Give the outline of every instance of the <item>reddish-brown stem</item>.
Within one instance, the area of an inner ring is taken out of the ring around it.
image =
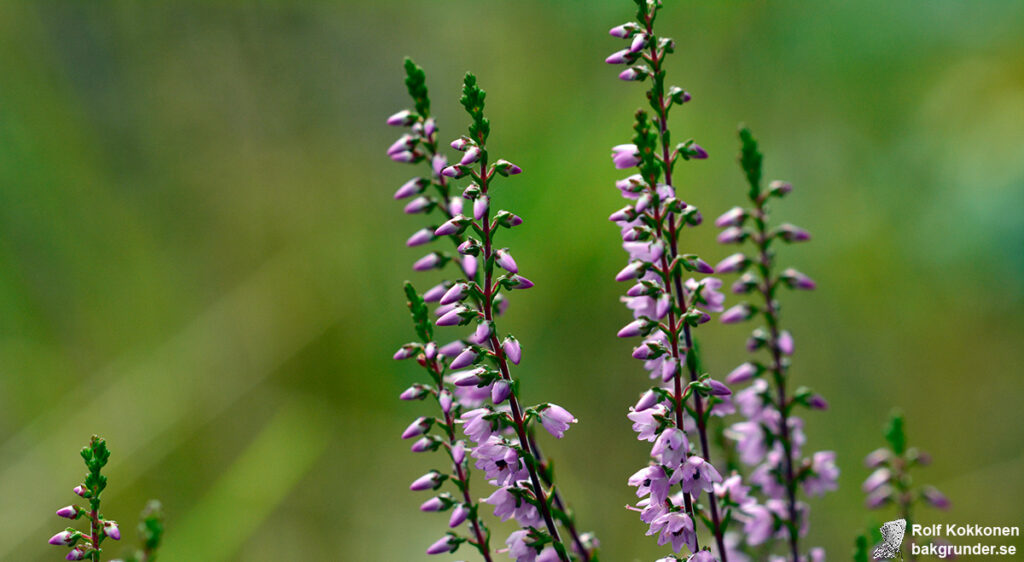
[[[664,83],[653,93],[656,97],[658,112],[657,117],[666,185],[672,185],[672,172],[673,164],[668,135],[668,108],[664,95]],[[721,562],[728,562],[727,553],[724,543],[724,532],[718,511],[717,500],[713,493],[708,493],[709,507],[713,526],[712,530],[719,552]],[[711,463],[703,402],[698,392],[693,392],[694,404],[702,455],[706,462]],[[678,253],[677,229],[674,215],[670,212],[666,218],[669,226],[669,258],[674,260]],[[689,305],[682,285],[681,274],[677,271],[672,273],[672,282],[679,308],[685,312]],[[657,76],[661,71],[661,65],[663,58],[659,57],[658,46],[655,42],[650,49],[650,60],[653,73]],[[689,324],[683,321],[682,330],[687,353],[696,353]],[[681,429],[682,407],[680,374],[677,372],[675,384],[677,404],[677,421]],[[691,382],[697,382],[696,361],[687,360],[686,364],[689,372]],[[653,37],[653,14],[647,18],[647,33]],[[663,255],[663,262],[667,259]]]
[[[526,465],[539,509],[552,540],[559,546],[556,550],[562,562],[570,562],[549,507],[548,498],[541,483],[536,466],[538,455],[531,447],[531,443],[527,436],[525,419],[515,391],[508,398],[516,433],[521,446],[527,454],[533,457]],[[482,220],[481,228],[484,240],[483,257],[485,270],[482,305],[484,318],[491,328],[488,344],[497,361],[501,378],[511,383],[512,379],[504,351],[499,342],[493,324],[493,302],[496,290],[492,285],[493,267],[492,228],[490,222],[490,209],[488,209]],[[488,195],[488,183],[487,160],[486,154],[481,158],[479,178],[481,195]],[[481,149],[483,144],[480,138]]]
[[[448,450],[452,458],[455,472],[464,501],[470,510],[470,524],[479,550],[486,562],[492,562],[488,541],[481,527],[477,509],[469,493],[469,478],[463,467],[463,462],[456,462],[452,451],[456,443],[456,437],[454,429],[454,420],[449,411],[443,411],[445,419],[446,433],[448,440]],[[429,361],[430,369],[438,385],[438,392],[442,391],[442,371],[436,360]]]
[[[764,298],[764,315],[769,328],[772,363],[771,369],[776,390],[777,407],[780,414],[780,435],[783,447],[787,498],[790,554],[793,562],[799,562],[799,530],[800,526],[796,502],[796,481],[794,476],[792,442],[788,425],[788,399],[786,389],[785,369],[778,344],[780,335],[778,324],[778,314],[772,293],[776,282],[772,279],[770,266],[772,259],[768,246],[764,206],[764,198],[758,198],[755,202],[757,206],[754,220],[758,230],[756,241],[759,253],[758,265],[762,275],[762,282],[759,289]]]

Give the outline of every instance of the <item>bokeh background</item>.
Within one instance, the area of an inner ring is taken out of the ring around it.
[[[488,92],[492,152],[520,164],[526,173],[500,187],[501,203],[528,221],[505,238],[536,289],[518,293],[504,325],[523,341],[523,399],[562,403],[581,419],[562,442],[544,442],[582,526],[598,532],[606,561],[647,560],[664,554],[624,506],[632,497],[624,479],[644,462],[646,447],[633,439],[624,413],[647,380],[614,333],[627,319],[612,278],[624,260],[607,215],[619,205],[608,148],[629,139],[632,112],[642,105],[642,86],[620,82],[602,58],[620,46],[605,30],[631,17],[631,1],[434,1],[323,3],[34,2],[8,4],[0,20],[0,560],[51,560],[60,555],[44,541],[64,524],[54,515],[85,471],[77,452],[93,432],[106,436],[113,451],[104,511],[129,527],[148,497],[162,498],[169,518],[164,560],[417,560],[444,528],[443,517],[419,513],[407,483],[438,463],[438,457],[411,454],[397,435],[427,405],[400,403],[396,395],[421,374],[415,365],[390,361],[392,351],[413,337],[399,288],[406,277],[426,288],[435,278],[408,269],[421,253],[402,244],[422,221],[402,215],[390,194],[414,172],[389,162],[383,152],[397,134],[383,119],[406,104],[400,62],[408,54],[425,67],[443,137],[455,138],[468,122],[456,101],[462,73],[472,68]],[[667,2],[658,28],[679,42],[668,75],[695,96],[674,118],[675,137],[696,137],[713,157],[680,167],[678,190],[710,218],[741,200],[745,191],[735,160],[737,123],[747,122],[763,142],[767,177],[789,179],[797,188],[776,215],[813,231],[814,243],[784,250],[782,259],[818,279],[820,291],[785,297],[784,321],[797,338],[794,380],[825,393],[833,409],[808,415],[809,448],[837,450],[842,469],[841,491],[812,502],[815,515],[807,544],[828,546],[833,559],[845,560],[854,535],[877,517],[862,509],[862,455],[882,444],[881,426],[892,406],[905,409],[911,442],[933,453],[935,465],[919,474],[952,497],[951,513],[925,512],[921,520],[1020,525],[1024,510],[1024,428],[1020,412],[1024,348],[1024,4],[1018,1]],[[714,325],[700,330],[710,371],[720,376],[742,360],[745,328]],[[713,260],[727,255],[708,226],[689,233],[684,244]]]

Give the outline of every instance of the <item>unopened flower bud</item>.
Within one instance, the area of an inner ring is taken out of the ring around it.
[[[70,505],[57,510],[56,514],[62,518],[73,519],[77,519],[81,513],[78,507],[73,505]]]
[[[110,538],[114,540],[121,540],[121,534],[117,522],[115,521],[105,520],[103,524],[105,534]]]
[[[402,110],[390,116],[387,120],[387,124],[393,126],[409,126],[416,122],[418,115],[410,110]]]
[[[521,360],[521,347],[517,339],[512,336],[507,336],[502,343],[502,348],[507,358],[514,364],[518,365]]]

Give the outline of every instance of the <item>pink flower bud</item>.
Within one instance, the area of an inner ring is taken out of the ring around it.
[[[631,263],[621,270],[615,277],[616,281],[625,281],[635,279],[639,276],[645,266],[644,262],[636,261]]]
[[[402,110],[390,116],[387,120],[387,124],[393,126],[410,126],[415,122],[418,116],[413,112],[409,110]]]
[[[69,531],[63,531],[56,534],[48,540],[49,544],[54,545],[58,545],[63,546],[70,545],[75,539],[75,534]]]
[[[464,504],[458,504],[453,510],[449,520],[449,528],[455,528],[462,524],[467,518],[469,514],[469,509],[466,508]]]
[[[721,261],[715,266],[715,270],[720,274],[737,272],[746,268],[749,263],[749,259],[742,253],[737,253],[727,257]]]
[[[435,235],[430,228],[424,228],[417,231],[409,237],[406,243],[410,248],[428,243],[435,239]]]
[[[722,214],[715,222],[715,226],[721,228],[741,225],[746,216],[746,210],[737,206]]]
[[[653,390],[647,390],[641,397],[635,405],[634,410],[638,412],[646,410],[656,405],[661,400],[661,396]]]
[[[439,301],[441,305],[449,304],[461,301],[465,296],[468,285],[465,283],[457,283],[447,290]]]
[[[639,319],[631,322],[618,331],[617,336],[623,338],[639,336],[647,324],[647,320]]]
[[[403,184],[394,194],[394,199],[402,199],[421,193],[428,183],[422,178],[418,177],[410,180]]]
[[[757,374],[758,370],[756,366],[749,362],[745,362],[737,367],[726,376],[725,381],[731,384],[736,384],[744,382],[750,379]]]
[[[473,212],[475,220],[483,220],[483,219],[487,213],[489,206],[489,197],[486,195],[481,195],[474,201],[473,208]]]
[[[496,255],[496,264],[500,267],[512,273],[518,273],[518,267],[515,261],[512,257],[507,248],[497,250]]]
[[[57,510],[56,514],[62,518],[75,519],[79,517],[80,512],[78,506],[70,505]]]
[[[420,510],[426,512],[433,512],[440,511],[444,506],[443,501],[438,497],[434,497],[421,504]]]
[[[513,336],[507,336],[502,343],[502,348],[507,358],[514,364],[518,365],[521,360],[521,348],[519,342]]]
[[[451,537],[446,535],[434,543],[427,549],[426,553],[431,555],[453,552],[457,543],[451,541]]]
[[[451,362],[450,367],[452,369],[460,369],[473,364],[477,357],[477,353],[473,348],[467,347]]]
[[[114,540],[121,540],[121,534],[118,525],[116,521],[110,521],[108,520],[103,522],[104,530],[105,534],[110,538]]]
[[[436,471],[432,471],[416,479],[410,486],[410,491],[422,491],[435,488],[441,481],[440,474]]]
[[[478,161],[482,155],[482,151],[480,147],[474,145],[467,150],[458,164],[465,166],[472,164]]]
[[[413,423],[408,426],[401,436],[402,439],[407,439],[421,435],[423,435],[431,426],[433,422],[432,418],[422,417],[418,417]]]
[[[499,404],[503,402],[511,395],[512,389],[511,384],[505,380],[498,380],[492,385],[491,392],[491,396],[493,404]]]

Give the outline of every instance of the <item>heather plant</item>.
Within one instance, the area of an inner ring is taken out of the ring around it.
[[[101,496],[107,485],[107,477],[102,474],[103,467],[107,464],[110,455],[105,440],[94,435],[89,444],[80,451],[88,471],[83,482],[72,489],[75,494],[88,501],[88,508],[74,504],[58,509],[56,515],[73,521],[85,518],[89,524],[89,532],[83,532],[71,526],[49,538],[49,544],[70,547],[66,560],[88,560],[99,562],[103,551],[102,544],[106,539],[121,540],[121,532],[117,522],[106,518],[101,511]],[[142,549],[127,560],[141,562],[150,562],[156,559],[156,551],[159,546],[163,531],[162,519],[158,502],[151,502],[143,513],[140,531],[143,541]]]
[[[415,106],[391,116],[387,123],[411,129],[387,150],[393,161],[414,164],[429,162],[428,174],[408,181],[395,194],[396,199],[413,198],[404,209],[409,214],[439,215],[442,221],[416,231],[406,244],[416,247],[446,236],[453,242],[456,254],[436,249],[414,263],[414,271],[443,270],[451,263],[458,263],[456,278],[443,281],[421,295],[407,282],[406,294],[420,341],[406,344],[394,355],[396,359],[414,358],[428,371],[430,384],[417,383],[400,395],[405,400],[436,398],[442,416],[417,418],[402,435],[405,439],[419,437],[411,449],[417,453],[445,448],[452,463],[451,472],[435,470],[413,482],[412,490],[438,490],[445,480],[452,480],[460,496],[443,493],[422,504],[423,511],[453,511],[448,525],[455,530],[465,519],[470,521],[471,537],[451,531],[427,548],[428,555],[453,552],[467,541],[487,560],[493,559],[489,532],[480,518],[480,505],[469,492],[470,458],[494,490],[482,502],[490,505],[502,522],[513,518],[521,526],[503,541],[510,556],[521,562],[544,561],[596,560],[594,537],[577,532],[574,517],[556,488],[551,464],[542,457],[535,434],[537,424],[559,439],[577,419],[562,407],[547,402],[525,407],[521,402],[519,381],[512,376],[511,366],[521,363],[522,347],[512,334],[502,335],[495,320],[508,309],[507,291],[532,288],[533,283],[519,274],[519,266],[508,247],[498,247],[497,238],[502,231],[522,225],[522,219],[506,210],[492,211],[492,189],[498,179],[520,174],[521,168],[504,159],[491,159],[486,146],[491,124],[483,114],[485,95],[473,74],[466,74],[461,102],[471,119],[467,134],[452,141],[451,148],[462,153],[457,163],[449,165],[437,142],[437,126],[429,114],[429,103],[423,70],[406,59],[406,84]],[[471,327],[471,333],[442,346],[436,342],[428,303],[437,302],[433,324],[440,327]],[[469,180],[460,194],[452,194],[453,181]],[[463,215],[464,206],[473,210]]]
[[[867,495],[865,504],[868,509],[876,510],[891,506],[895,507],[895,516],[904,520],[906,530],[912,527],[916,507],[922,504],[944,510],[949,509],[950,501],[942,492],[930,485],[915,486],[911,473],[911,468],[928,465],[932,462],[929,454],[914,447],[908,447],[905,432],[905,420],[902,412],[894,411],[891,415],[885,431],[885,439],[888,446],[877,449],[866,456],[864,462],[866,467],[873,470],[863,483],[862,489]],[[903,553],[909,561],[918,559],[912,549],[917,539],[908,532],[902,544]],[[855,558],[866,557],[869,543],[867,534],[858,537]]]
[[[741,148],[739,162],[748,183],[748,206],[731,208],[716,220],[716,226],[723,229],[718,238],[719,243],[745,245],[748,249],[726,257],[714,267],[719,274],[740,273],[740,277],[731,287],[737,295],[750,295],[749,301],[734,305],[721,314],[720,321],[727,325],[761,318],[764,324],[754,329],[746,344],[747,350],[757,356],[733,369],[725,378],[730,385],[750,384],[734,395],[733,402],[743,420],[728,427],[725,433],[734,443],[740,462],[752,468],[747,479],[749,488],[736,495],[743,498],[739,504],[746,548],[757,547],[761,556],[771,553],[776,542],[785,543],[788,559],[795,561],[808,559],[801,555],[800,538],[807,532],[809,524],[809,506],[798,498],[801,490],[808,496],[819,496],[837,488],[838,469],[833,451],[818,451],[807,457],[801,456],[805,440],[802,419],[796,415],[798,407],[822,411],[827,408],[826,400],[803,385],[793,390],[790,369],[794,346],[793,336],[781,327],[779,295],[782,290],[813,290],[816,284],[808,276],[792,268],[783,269],[777,265],[777,250],[780,245],[802,242],[810,238],[808,231],[787,223],[771,226],[770,203],[780,200],[792,191],[790,183],[775,181],[763,186],[762,155],[749,128],[740,128]],[[809,551],[810,560],[824,560],[824,549],[816,548]],[[729,493],[730,504],[736,504],[733,494]]]

